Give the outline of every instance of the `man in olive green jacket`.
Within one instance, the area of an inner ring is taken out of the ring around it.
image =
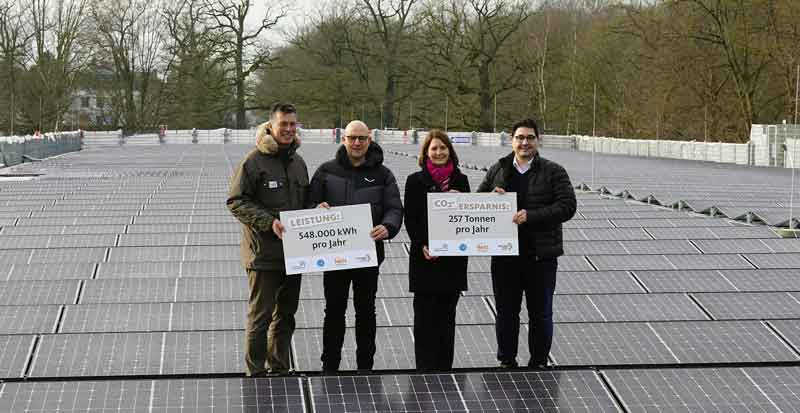
[[[269,122],[259,125],[256,138],[256,148],[246,155],[233,176],[226,204],[234,216],[242,223],[241,258],[248,275],[250,292],[245,335],[245,359],[248,376],[279,375],[287,374],[289,370],[291,340],[295,327],[294,315],[298,307],[301,279],[300,275],[286,275],[282,239],[283,226],[278,219],[280,211],[296,210],[305,208],[309,181],[306,163],[296,151],[300,144],[296,131],[297,117],[295,108],[288,104],[276,104],[272,109]]]

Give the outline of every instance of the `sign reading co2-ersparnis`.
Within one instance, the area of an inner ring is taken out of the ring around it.
[[[366,204],[327,208],[321,208],[281,212],[280,219],[284,227],[283,242],[286,271],[287,275],[307,272],[328,271],[378,266],[375,244],[369,234],[373,226],[370,205]]]
[[[516,193],[499,194],[495,193],[428,193],[428,206],[429,250],[433,256],[472,256],[519,255],[518,226],[511,221],[516,211]]]

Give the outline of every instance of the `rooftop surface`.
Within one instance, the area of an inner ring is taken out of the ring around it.
[[[321,274],[304,274],[293,349],[294,377],[243,379],[243,330],[248,289],[245,274],[238,260],[239,225],[224,206],[230,175],[250,146],[229,144],[140,146],[94,148],[15,168],[15,172],[43,173],[35,180],[0,182],[0,411],[175,411],[179,410],[266,411],[482,410],[639,411],[800,411],[800,238],[783,238],[765,224],[787,224],[790,212],[791,171],[689,161],[650,159],[543,150],[543,155],[565,166],[578,190],[578,214],[564,226],[565,254],[560,260],[554,311],[556,324],[550,371],[500,371],[495,357],[494,314],[488,258],[470,258],[469,289],[459,303],[454,374],[414,375],[411,295],[408,291],[408,238],[404,231],[389,243],[379,283],[376,375],[319,376],[324,301]],[[488,166],[510,148],[456,147],[472,187],[477,188]],[[416,170],[416,145],[387,145],[384,159],[403,186],[407,175]],[[335,152],[335,145],[305,144],[300,151],[312,171]],[[343,353],[343,370],[354,370],[354,338],[349,330]],[[527,361],[527,346],[522,342],[520,359]],[[351,307],[347,326],[354,323]]]

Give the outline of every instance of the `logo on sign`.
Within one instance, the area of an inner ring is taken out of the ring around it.
[[[371,258],[369,254],[366,254],[362,256],[356,256],[355,258],[357,262],[370,262],[371,260]]]
[[[316,262],[317,267],[321,268],[325,266],[325,260],[323,259],[318,259]]]
[[[476,247],[477,251],[480,252],[488,252],[489,248],[487,244],[483,243],[479,243]]]
[[[336,265],[346,265],[347,263],[348,262],[346,257],[338,256],[334,259],[335,266]]]
[[[459,248],[459,250],[463,252],[467,250],[468,247],[467,244],[463,243],[461,243],[458,248]]]
[[[306,261],[302,260],[302,261],[295,262],[293,266],[290,268],[293,270],[305,270],[306,268]]]
[[[449,245],[446,243],[445,243],[440,246],[436,248],[433,249],[434,252],[445,252],[449,251]]]
[[[511,251],[513,247],[512,243],[508,242],[510,243],[502,244],[500,244],[497,246],[500,250],[505,251]]]

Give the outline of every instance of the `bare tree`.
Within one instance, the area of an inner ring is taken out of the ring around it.
[[[112,65],[116,84],[110,92],[115,98],[118,112],[125,115],[118,117],[127,129],[135,131],[143,127],[155,127],[158,122],[158,102],[154,95],[152,88],[158,81],[159,58],[162,50],[163,40],[160,33],[161,22],[157,4],[153,4],[146,0],[99,0],[94,3],[91,10],[97,32],[96,43],[101,47],[101,58],[109,59]]]
[[[373,32],[380,45],[380,54],[385,84],[382,102],[382,117],[384,126],[391,126],[395,125],[394,116],[394,107],[397,97],[397,90],[400,73],[399,67],[400,63],[400,48],[404,39],[412,29],[415,23],[412,14],[419,0],[358,0],[359,8],[370,22],[369,31]]]
[[[287,14],[285,6],[279,5],[267,9],[263,17],[253,26],[249,26],[246,22],[252,10],[252,0],[205,0],[205,11],[214,22],[213,28],[220,33],[225,53],[233,63],[232,84],[235,89],[235,105],[236,127],[241,128],[247,128],[246,114],[247,110],[255,107],[248,108],[246,104],[247,100],[247,80],[254,73],[272,63],[272,49],[264,41],[262,34],[276,26]]]
[[[17,113],[16,103],[17,73],[18,69],[23,63],[25,56],[29,53],[30,41],[33,35],[27,28],[23,17],[27,12],[24,6],[16,1],[7,1],[0,4],[0,50],[2,62],[7,76],[9,100],[9,126],[10,134],[14,135],[15,124]]]
[[[28,111],[28,116],[40,129],[46,126],[44,121],[53,122],[53,129],[58,130],[61,116],[68,108],[77,76],[88,60],[90,54],[87,48],[82,47],[81,38],[84,32],[84,23],[87,0],[64,0],[52,2],[48,0],[31,0],[30,16],[34,43],[31,59],[34,65],[41,88],[39,98],[40,102],[38,111]],[[45,111],[45,98],[47,102],[47,115]]]

